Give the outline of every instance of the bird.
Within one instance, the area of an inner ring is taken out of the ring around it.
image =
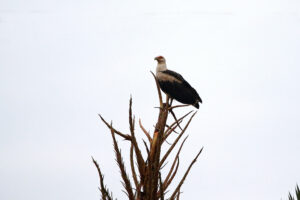
[[[160,87],[163,92],[171,98],[171,103],[173,99],[174,99],[181,103],[186,104],[192,105],[198,109],[199,109],[199,103],[202,103],[202,100],[196,90],[178,73],[167,69],[166,63],[166,59],[162,56],[158,56],[153,59],[157,61],[156,73],[156,77],[158,81]]]

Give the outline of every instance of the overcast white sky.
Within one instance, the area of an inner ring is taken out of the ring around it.
[[[127,130],[128,100],[132,93],[136,117],[141,118],[146,128],[152,131],[157,115],[157,94],[150,70],[154,71],[156,64],[153,59],[156,55],[165,55],[169,68],[182,74],[198,91],[204,102],[188,131],[189,138],[182,153],[180,177],[201,146],[205,149],[193,168],[183,188],[182,199],[271,200],[287,199],[288,192],[293,190],[296,183],[300,183],[300,120],[300,79],[300,0],[238,0],[182,1],[178,0],[160,1],[117,1],[95,0],[79,1],[1,0],[0,5],[0,96],[0,200],[7,200],[100,199],[97,173],[91,161],[91,155],[98,160],[104,174],[106,183],[118,199],[125,199],[124,194],[121,190],[119,171],[115,163],[109,132],[99,119],[96,113],[100,113],[108,120],[112,120],[120,130]],[[119,141],[126,155],[127,143]],[[191,108],[183,108],[182,112],[188,112]]]

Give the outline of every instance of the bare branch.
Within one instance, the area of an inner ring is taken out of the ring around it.
[[[172,173],[175,166],[176,162],[179,157],[179,155],[183,146],[185,142],[188,137],[188,135],[183,141],[181,144],[181,145],[175,157],[169,172],[166,178],[165,177],[164,186],[164,190],[167,188],[169,179]]]
[[[140,127],[147,137],[150,143],[152,142],[152,139],[149,133],[146,131],[141,122],[141,119],[139,119],[139,123]]]
[[[163,166],[161,166],[160,170],[161,170],[168,164],[168,160],[166,163],[165,162]]]
[[[182,185],[185,179],[194,163],[198,160],[197,159],[201,153],[203,149],[203,146],[201,149],[194,159],[191,163],[184,175],[183,177],[178,185],[170,198],[171,200],[175,199],[176,194],[179,192],[180,188]]]
[[[93,156],[92,158],[93,162],[97,169],[100,180],[100,186],[99,190],[101,191],[102,196],[102,200],[113,200],[113,198],[111,194],[110,196],[108,189],[105,187],[104,182],[104,178],[103,174],[102,174],[99,166],[96,160],[94,160]]]
[[[161,160],[160,162],[160,166],[162,165],[167,158],[170,153],[173,149],[179,140],[186,130],[190,123],[193,118],[197,112],[195,112],[190,118],[183,130],[180,134],[181,135],[178,135],[176,139],[169,149],[168,150],[164,156]]]
[[[146,194],[145,199],[157,200],[157,194],[159,183],[159,179],[158,175],[160,168],[160,160],[161,146],[165,127],[168,115],[167,104],[163,104],[163,106],[159,113],[158,120],[156,124],[152,142],[151,144],[150,153],[147,165],[145,184],[144,190]]]
[[[171,133],[174,132],[177,134],[180,134],[176,132],[175,131],[175,130],[182,121],[181,119],[179,122],[178,120],[178,123],[164,135],[163,141],[166,140]]]
[[[143,140],[144,145],[147,152],[148,157],[150,153],[150,151],[145,140]]]
[[[178,126],[177,122],[179,123],[183,122],[181,121],[183,120],[175,122],[177,126]],[[179,134],[177,131],[176,132],[174,128],[173,132],[177,134]],[[170,126],[167,124],[166,125],[166,126],[169,130]],[[167,132],[166,130],[165,132]],[[164,135],[165,135],[165,134],[164,133]]]
[[[153,72],[151,71],[150,71],[154,78],[156,83],[158,93],[160,105],[160,109],[161,108],[163,107],[162,98],[162,97],[159,84],[157,79]]]
[[[179,159],[180,161],[179,157],[177,157],[177,161],[176,164],[177,162],[174,172],[171,177],[166,183],[166,185],[164,182],[165,186],[164,185],[165,190],[166,190],[173,180],[175,176],[177,173],[179,166]]]
[[[168,129],[165,131],[164,135],[166,135],[170,129],[172,129],[174,125],[178,125],[177,124],[182,122],[183,119],[193,112],[194,111],[191,111],[189,112],[183,116],[179,118],[177,122],[176,121],[174,122],[169,126],[168,125]]]
[[[159,195],[161,200],[164,200],[164,192],[162,180],[160,171],[159,173],[159,177],[160,187]]]
[[[116,160],[118,164],[121,174],[122,178],[124,182],[123,184],[125,189],[126,189],[129,200],[134,200],[134,195],[132,189],[132,187],[130,181],[126,172],[125,166],[122,158],[121,153],[118,146],[117,141],[116,141],[113,128],[111,128],[111,133],[113,141],[114,148],[116,156]],[[112,127],[112,123],[110,126]]]
[[[137,179],[137,175],[136,174],[134,165],[133,152],[133,146],[131,143],[130,154],[130,162],[131,170],[132,174],[136,189],[137,189],[139,184]]]
[[[131,140],[131,136],[127,134],[128,135],[121,133],[121,132],[117,130],[112,127],[111,126],[108,122],[106,122],[104,118],[99,114],[98,114],[101,119],[110,130],[111,128],[114,132],[115,133],[122,137],[126,140],[130,140],[129,141]]]
[[[130,97],[129,106],[129,123],[131,135],[135,136],[133,135],[135,135],[134,132],[135,119],[132,117],[132,97]]]
[[[134,148],[137,161],[138,165],[139,172],[141,177],[141,183],[143,183],[144,179],[145,163],[142,155],[137,143],[134,131],[134,120],[132,118],[132,98],[130,98],[129,107],[129,120],[131,135],[131,141]]]
[[[179,188],[177,195],[176,200],[179,200],[180,196],[180,192],[181,193]]]
[[[183,129],[179,126],[181,125],[179,124],[175,114],[172,109],[170,111],[175,121],[180,129],[182,130]]]

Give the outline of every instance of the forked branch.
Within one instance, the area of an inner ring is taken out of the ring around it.
[[[104,123],[111,131],[111,128],[114,132],[115,133],[122,137],[126,140],[130,140],[129,141],[131,140],[131,136],[127,134],[124,134],[119,131],[115,129],[107,122],[106,121],[99,113],[98,115]]]
[[[179,134],[174,142],[163,157],[160,162],[160,166],[162,166],[162,165],[165,161],[173,149],[176,145],[179,140],[182,136],[186,130],[194,116],[195,116],[196,112],[190,117],[190,118],[186,125],[180,134]]]

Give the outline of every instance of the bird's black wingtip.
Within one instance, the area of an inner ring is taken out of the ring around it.
[[[199,101],[202,105],[202,100],[199,96]]]
[[[199,108],[199,103],[198,102],[192,106],[196,107],[198,110]]]

